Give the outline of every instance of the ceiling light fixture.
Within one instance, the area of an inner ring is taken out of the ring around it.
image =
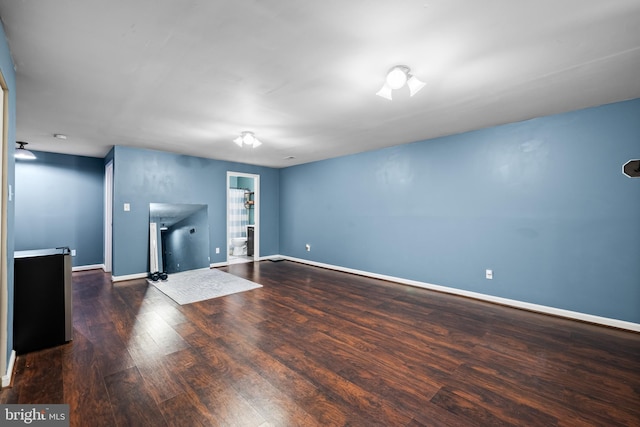
[[[426,85],[410,73],[410,68],[404,65],[396,65],[387,74],[383,87],[375,94],[392,101],[392,90],[398,89],[402,88],[405,84],[408,86],[410,92],[410,96],[414,95]]]
[[[250,146],[255,149],[262,144],[255,136],[253,132],[247,131],[243,131],[240,136],[232,141],[242,148],[243,145]]]
[[[62,140],[66,140],[67,138],[68,137],[64,134],[55,133],[54,135],[53,133],[54,138],[60,139]]]
[[[14,156],[16,158],[26,160],[32,160],[36,159],[36,157],[31,151],[27,150],[24,146],[28,144],[27,142],[15,142],[20,145],[19,146],[15,151]]]

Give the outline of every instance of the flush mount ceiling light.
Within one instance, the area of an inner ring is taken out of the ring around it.
[[[392,90],[398,89],[402,88],[405,84],[408,86],[410,92],[410,96],[414,95],[426,85],[410,73],[410,68],[404,65],[396,65],[387,74],[385,83],[381,89],[375,94],[392,101]]]
[[[36,159],[36,157],[31,151],[27,150],[24,146],[28,144],[27,142],[15,142],[20,145],[19,146],[15,151],[14,157],[19,159],[28,160],[32,160]]]
[[[253,132],[247,131],[243,131],[240,136],[232,141],[241,147],[244,145],[249,146],[255,148],[263,144],[255,137]]]

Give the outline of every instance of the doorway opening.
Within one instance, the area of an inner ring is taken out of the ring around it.
[[[259,226],[260,212],[260,175],[228,171],[227,176],[227,240],[226,251],[228,264],[252,262],[259,260],[260,224]]]
[[[9,139],[8,135],[9,125],[9,105],[8,86],[0,69],[0,182],[1,188],[0,193],[0,370],[2,374],[1,386],[5,387],[10,384],[15,358],[15,352],[9,348],[10,339],[9,330],[9,283],[8,279],[9,257],[13,258],[13,253],[9,254],[8,237],[8,204],[12,201],[13,196],[8,174],[9,156],[14,151],[9,149]]]
[[[113,160],[110,160],[105,167],[105,197],[104,201],[105,211],[104,216],[105,220],[104,229],[104,271],[111,274],[112,268],[112,217],[113,211],[112,207],[113,199]]]

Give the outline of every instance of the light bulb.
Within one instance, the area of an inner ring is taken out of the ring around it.
[[[407,86],[409,87],[410,95],[411,96],[413,96],[425,86],[425,83],[421,81],[414,76],[412,75],[407,82]]]
[[[394,67],[388,74],[386,80],[388,86],[392,89],[397,89],[401,88],[405,84],[407,80],[407,76],[406,71],[399,67]]]
[[[392,89],[385,83],[383,87],[375,94],[386,99],[391,100],[392,100]]]

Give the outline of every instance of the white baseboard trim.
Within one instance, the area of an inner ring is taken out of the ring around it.
[[[231,265],[228,261],[224,261],[222,262],[214,263],[210,264],[210,268],[224,267],[227,266]],[[256,261],[261,261],[268,260],[270,259],[280,257],[275,255],[271,255],[269,256],[263,256],[259,257]]]
[[[1,385],[2,388],[6,387],[10,385],[14,369],[15,362],[16,358],[16,354],[15,350],[12,350],[8,364],[6,374],[2,376],[2,380]]]
[[[640,332],[640,324],[616,319],[609,318],[573,311],[515,300],[499,297],[423,282],[359,270],[328,264],[282,255],[266,257],[265,259],[275,258],[279,258],[310,265],[388,281],[466,297],[499,304],[512,307],[590,323],[598,324],[610,327],[628,330],[636,332]]]
[[[210,269],[211,268],[223,267],[229,265],[228,262],[224,261],[226,262],[211,263],[210,265]]]
[[[72,267],[72,272],[83,271],[92,270],[96,269],[100,269],[104,270],[105,268],[104,264],[95,264],[93,265],[76,266]]]
[[[119,276],[113,276],[112,274],[112,282],[116,282],[146,278],[148,277],[148,273],[144,272],[146,273],[139,273],[127,275]]]

